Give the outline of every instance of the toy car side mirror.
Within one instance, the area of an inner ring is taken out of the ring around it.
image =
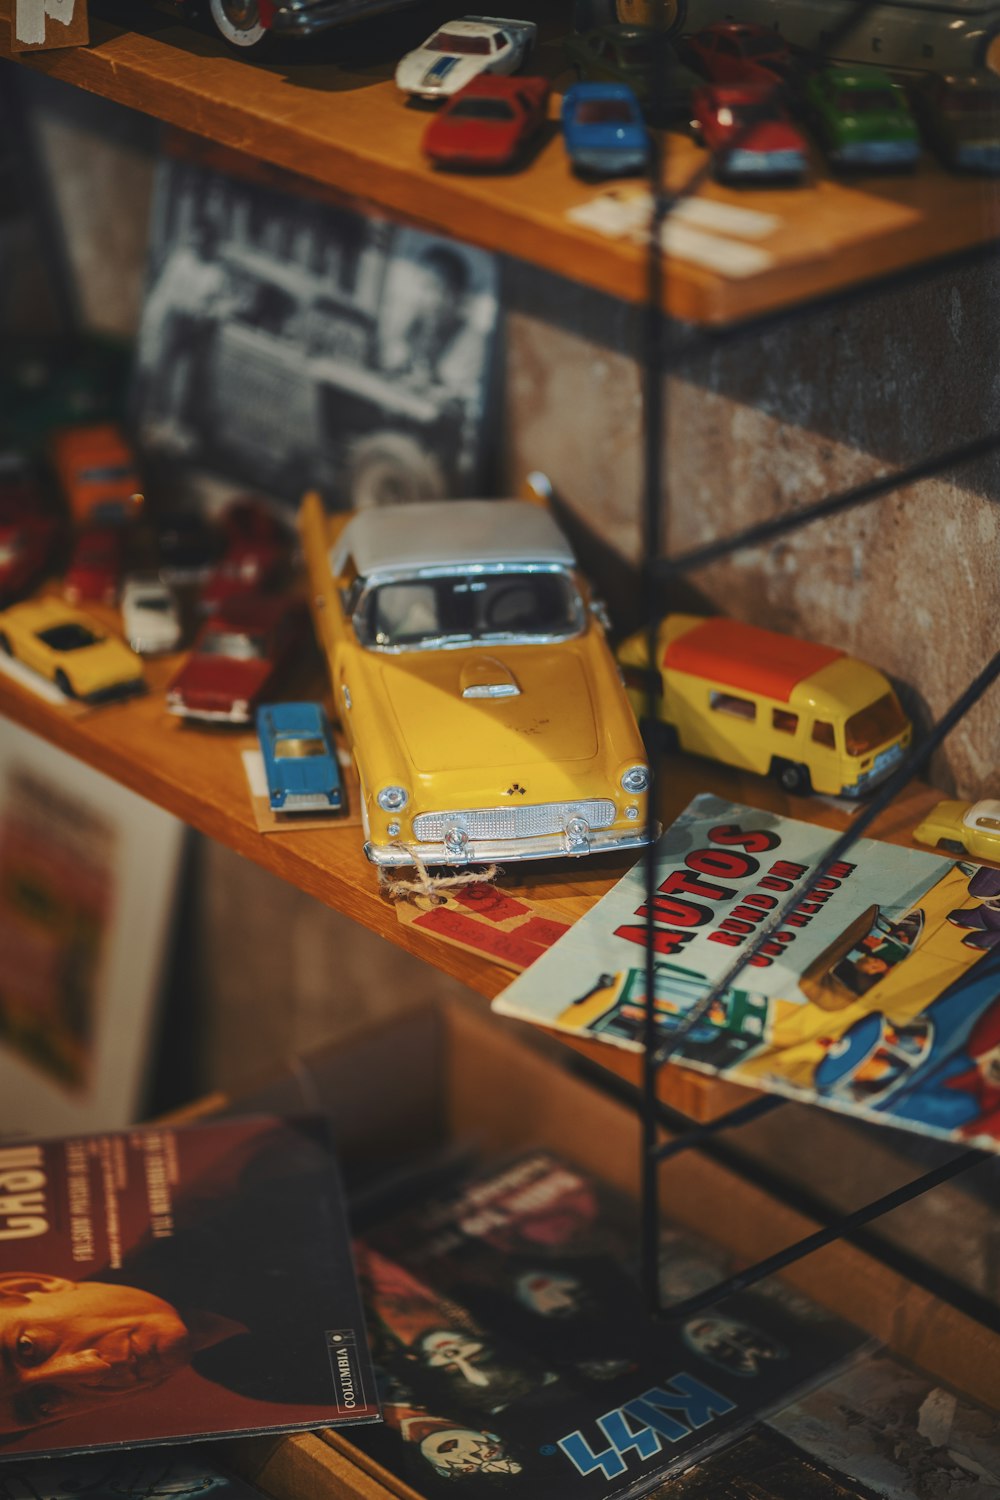
[[[610,615],[606,605],[602,599],[591,599],[589,606],[590,612],[606,632],[610,632],[612,628],[612,623]]]

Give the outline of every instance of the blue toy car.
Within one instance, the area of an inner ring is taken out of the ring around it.
[[[256,725],[266,772],[271,810],[276,812],[295,813],[339,811],[342,805],[342,788],[335,746],[327,718],[320,704],[312,702],[290,702],[262,706],[257,712]]]
[[[637,97],[628,85],[609,82],[580,82],[571,87],[565,92],[562,108],[562,122],[566,147],[575,170],[589,174],[607,176],[639,173],[645,169],[649,158],[650,144]]]

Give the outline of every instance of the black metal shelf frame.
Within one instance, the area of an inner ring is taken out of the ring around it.
[[[841,1238],[850,1238],[864,1226],[990,1158],[988,1153],[966,1149],[908,1183],[851,1212],[836,1217],[802,1239],[689,1298],[665,1308],[661,1292],[659,1250],[662,1163],[684,1150],[697,1149],[785,1104],[785,1099],[757,1098],[710,1123],[689,1128],[661,1143],[661,1123],[666,1112],[657,1095],[657,1076],[700,1020],[706,1015],[797,905],[807,899],[826,875],[927,762],[945,738],[1000,676],[1000,654],[998,650],[842,834],[834,838],[814,874],[798,883],[708,992],[665,1037],[656,1019],[654,949],[650,940],[657,887],[655,828],[658,779],[655,755],[651,757],[650,836],[645,855],[646,909],[644,1051],[638,1106],[641,1119],[641,1260],[644,1291],[652,1313],[674,1320],[685,1319]],[[667,489],[664,454],[668,322],[662,313],[665,272],[660,248],[662,227],[675,207],[704,183],[711,171],[710,161],[696,171],[679,192],[669,193],[663,187],[663,144],[654,138],[649,177],[652,205],[642,337],[644,495],[642,597],[650,664],[656,660],[655,637],[664,592],[684,574],[874,501],[920,481],[961,467],[1000,451],[1000,430],[952,447],[903,468],[682,553],[666,554]],[[864,16],[876,0],[854,0],[844,6],[842,19],[828,34],[824,53],[833,56],[840,41]],[[772,93],[793,88],[815,58],[799,63],[785,84],[775,84]],[[657,718],[653,672],[648,674],[647,721]],[[650,96],[655,102],[662,69],[651,59]],[[769,325],[802,311],[792,308],[768,320]],[[752,125],[746,124],[731,143],[735,148]],[[981,1321],[994,1322],[989,1309],[982,1307]]]

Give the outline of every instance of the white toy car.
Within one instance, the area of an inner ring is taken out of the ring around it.
[[[179,646],[182,630],[177,600],[172,590],[156,577],[133,576],[126,579],[120,601],[124,633],[132,649],[142,655],[151,655],[173,651]]]
[[[405,55],[398,64],[394,80],[401,91],[428,100],[446,99],[482,73],[513,74],[527,59],[536,38],[537,25],[533,22],[492,17],[473,16],[446,23],[418,48]]]

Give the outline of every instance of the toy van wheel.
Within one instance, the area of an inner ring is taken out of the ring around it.
[[[54,682],[56,687],[68,698],[75,698],[75,693],[71,683],[65,671],[60,669],[55,673]]]
[[[8,636],[4,633],[0,633],[0,652],[9,657],[13,657],[14,653]]]
[[[798,794],[808,794],[812,790],[810,774],[808,769],[804,764],[781,760],[775,760],[772,764],[772,773],[780,785],[786,792]]]

